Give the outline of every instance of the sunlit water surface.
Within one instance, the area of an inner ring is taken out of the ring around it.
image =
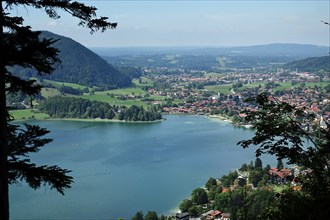
[[[11,219],[117,219],[121,217],[129,219],[138,211],[154,210],[159,214],[167,214],[174,213],[180,201],[188,197],[193,189],[204,185],[209,177],[219,177],[231,170],[240,167],[242,163],[248,163],[255,160],[252,149],[245,150],[235,144],[239,141],[253,136],[252,130],[237,128],[226,122],[201,116],[165,116],[167,120],[162,122],[152,123],[116,123],[65,121],[47,121],[31,122],[47,128],[52,132],[47,136],[55,139],[52,143],[45,146],[43,150],[32,156],[33,160],[39,164],[58,165],[71,170],[75,183],[66,191],[64,196],[46,186],[36,190],[32,190],[23,183],[12,185],[10,189],[10,201]]]

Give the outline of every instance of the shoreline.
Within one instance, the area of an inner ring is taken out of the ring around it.
[[[33,112],[32,109],[26,109],[22,110],[14,110],[10,113],[13,118],[12,122],[13,121],[19,122],[30,121],[75,121],[94,122],[98,122],[125,123],[150,123],[161,122],[167,120],[164,118],[160,119],[151,121],[130,121],[115,119],[102,119],[98,117],[99,118],[53,118],[49,116],[49,115],[45,113],[41,113]],[[14,114],[11,114],[15,112],[15,111],[18,112],[22,111],[25,113],[22,115],[16,115],[16,119]]]
[[[116,119],[109,119],[93,118],[95,119],[89,118],[52,118],[48,117],[42,118],[35,117],[37,118],[31,117],[26,118],[14,119],[13,121],[17,122],[32,121],[67,121],[88,122],[92,122],[113,123],[130,123],[134,124],[145,123],[157,123],[162,122],[167,120],[166,118],[158,119],[160,120],[148,121],[128,121]],[[231,117],[224,115],[214,115],[202,114],[204,115],[196,114],[184,114],[168,113],[162,115],[167,115],[198,116],[203,116],[212,119],[219,120],[230,123],[234,126],[249,129],[251,129],[252,125],[246,124],[242,124],[244,125],[234,123]]]
[[[227,116],[221,115],[207,115],[207,117],[214,119],[218,119],[223,121],[228,122],[232,124],[234,124],[231,118]]]
[[[14,121],[18,121],[34,120],[49,121],[69,121],[86,122],[94,122],[111,123],[153,123],[165,121],[166,119],[157,120],[151,121],[129,121],[114,119],[105,119],[97,118],[93,119],[71,118],[47,118],[43,119],[33,119],[17,120]]]
[[[252,125],[250,124],[242,124],[234,123],[230,117],[223,115],[208,115],[207,117],[214,119],[216,119],[231,123],[233,126],[247,129],[252,129]]]

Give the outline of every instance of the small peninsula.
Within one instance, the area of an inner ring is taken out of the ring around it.
[[[146,111],[142,106],[140,107],[133,105],[129,107],[123,106],[119,106],[111,105],[107,103],[87,100],[87,99],[71,97],[63,96],[55,96],[47,99],[43,101],[38,105],[37,109],[41,112],[47,113],[51,118],[70,119],[83,119],[102,120],[131,121],[135,122],[154,121],[162,120],[162,116],[160,112],[156,107],[149,108]]]

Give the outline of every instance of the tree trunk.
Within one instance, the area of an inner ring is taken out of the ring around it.
[[[3,72],[3,68],[1,68],[0,85],[0,139],[1,143],[0,152],[0,220],[8,220],[9,218],[9,208],[8,181],[7,158],[7,147],[8,145],[6,129],[7,120],[6,117],[7,113],[6,109],[5,86]],[[1,66],[1,62],[0,60],[0,64]]]
[[[2,59],[0,59],[0,220],[9,220],[9,200],[8,185],[7,152],[8,144],[6,126],[7,128],[7,115],[6,102],[5,79],[5,65]],[[1,9],[0,20],[0,45],[1,57],[4,57],[5,53],[3,46],[3,34],[4,30],[3,25],[3,2],[4,1],[0,0]]]

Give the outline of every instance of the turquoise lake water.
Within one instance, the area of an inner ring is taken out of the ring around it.
[[[166,121],[154,123],[120,123],[61,121],[45,121],[33,122],[52,131],[48,136],[55,140],[31,158],[39,164],[57,165],[71,170],[75,182],[71,189],[66,190],[65,197],[46,186],[36,190],[29,189],[24,183],[12,185],[10,191],[11,219],[117,219],[121,217],[129,219],[138,211],[145,213],[149,210],[155,210],[159,215],[174,213],[180,202],[189,196],[193,189],[203,186],[209,177],[220,177],[232,170],[240,167],[242,163],[248,163],[255,160],[253,149],[243,149],[235,144],[240,140],[250,138],[254,131],[233,127],[230,123],[201,116],[171,116],[165,116]]]

